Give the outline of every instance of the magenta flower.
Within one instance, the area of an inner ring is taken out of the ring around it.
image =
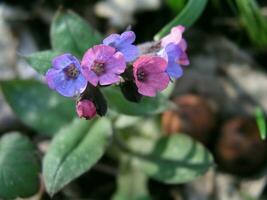
[[[73,97],[78,95],[84,91],[87,85],[87,81],[81,73],[81,67],[79,62],[77,58],[68,53],[55,57],[52,62],[52,66],[47,72],[45,76],[47,82],[49,87],[54,90],[55,90],[62,95],[68,97]]]
[[[117,34],[112,34],[103,40],[103,44],[111,46],[115,48],[115,49],[123,54],[126,61],[128,62],[132,61],[139,55],[139,51],[137,47],[136,46],[132,44],[135,40],[136,37],[134,32],[132,31],[125,31],[127,32],[123,32],[121,35]]]
[[[76,104],[76,109],[77,115],[81,118],[92,119],[96,114],[96,108],[93,102],[89,100],[85,99],[84,99],[80,101]]]
[[[163,48],[166,48],[167,45],[171,43],[172,43],[179,46],[182,51],[181,55],[179,57],[179,64],[184,65],[189,65],[189,61],[188,57],[186,53],[187,45],[186,41],[182,38],[183,33],[185,30],[184,26],[179,25],[171,29],[171,33],[166,36],[161,40],[161,44]]]
[[[126,63],[122,53],[120,52],[116,52],[116,49],[112,47],[105,45],[97,45],[87,50],[87,51],[84,55],[81,63],[82,67],[81,68],[82,73],[85,77],[92,85],[97,86],[98,82],[101,85],[107,85],[119,82],[121,80],[120,79],[119,75],[124,72],[126,67]]]
[[[164,90],[168,85],[169,81],[169,77],[167,73],[166,72],[167,62],[163,58],[156,56],[149,55],[145,55],[140,57],[133,63],[133,69],[134,77],[138,90],[139,93],[145,96],[155,96],[157,92]]]

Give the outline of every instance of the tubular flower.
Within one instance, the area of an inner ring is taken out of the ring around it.
[[[112,34],[103,40],[103,44],[108,45],[115,48],[115,49],[123,54],[126,61],[128,62],[132,61],[139,55],[139,51],[137,47],[136,46],[132,44],[135,40],[136,37],[134,32],[132,31],[125,31],[127,32],[123,32],[121,35],[117,34]]]
[[[172,43],[170,43],[163,49],[158,53],[161,56],[166,59],[167,63],[167,68],[166,70],[169,76],[173,78],[178,78],[182,76],[183,74],[183,70],[181,66],[180,59],[183,52],[179,46]]]
[[[84,91],[86,87],[87,83],[86,79],[84,77],[81,73],[81,67],[79,62],[77,58],[68,53],[55,57],[52,62],[52,66],[47,72],[45,76],[47,82],[49,87],[54,90],[55,90],[62,95],[68,97],[73,97],[78,95]]]
[[[183,33],[185,30],[184,26],[179,25],[171,29],[171,33],[164,37],[161,41],[161,45],[163,48],[164,49],[170,44],[172,43],[179,46],[179,47],[182,51],[179,60],[179,64],[182,65],[189,65],[189,61],[188,57],[186,53],[187,47],[187,43],[183,37],[182,38]]]
[[[133,69],[134,77],[138,90],[139,93],[145,96],[155,96],[157,92],[164,90],[168,85],[169,81],[169,77],[167,73],[166,72],[167,62],[162,58],[158,56],[146,55],[139,57],[133,64]]]
[[[85,77],[92,85],[97,86],[98,82],[101,85],[108,85],[119,82],[121,80],[120,79],[119,75],[124,72],[126,67],[126,63],[122,53],[120,52],[116,52],[116,49],[110,46],[104,45],[97,45],[87,50],[87,51],[84,55],[81,63],[82,67],[81,68],[82,73]]]

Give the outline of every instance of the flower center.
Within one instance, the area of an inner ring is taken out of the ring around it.
[[[104,73],[105,71],[105,64],[102,62],[98,61],[94,61],[94,63],[92,67],[91,68],[92,71],[96,73],[95,74],[99,75],[98,76]]]
[[[66,70],[64,70],[67,77],[71,79],[75,79],[77,78],[79,74],[79,70],[78,69],[74,64],[70,64],[67,68],[64,69]]]
[[[137,71],[137,80],[142,82],[145,81],[146,75],[145,71],[141,68],[140,67]]]

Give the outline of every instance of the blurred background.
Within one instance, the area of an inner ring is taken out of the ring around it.
[[[184,76],[176,82],[171,98],[181,109],[177,111],[167,111],[160,116],[160,127],[162,134],[168,135],[174,132],[184,132],[205,145],[213,153],[217,166],[203,177],[187,184],[170,186],[153,181],[149,181],[149,191],[153,199],[196,200],[218,199],[223,200],[254,200],[267,199],[267,176],[266,172],[267,160],[267,145],[261,128],[262,120],[266,120],[267,104],[267,2],[263,0],[209,0],[202,14],[192,26],[184,34],[189,46],[188,53],[191,64],[185,68]],[[141,44],[145,42],[152,41],[155,34],[183,10],[188,1],[184,0],[38,0],[2,0],[0,4],[0,80],[41,78],[25,61],[24,56],[40,50],[50,49],[49,29],[54,14],[59,7],[69,8],[75,11],[93,26],[105,35],[114,32],[121,32],[130,28],[137,34],[136,44]],[[104,162],[78,179],[52,199],[109,199],[116,188],[115,178],[116,174],[116,164],[104,157]],[[0,134],[18,130],[33,138],[41,151],[45,151],[46,146],[43,138],[34,137],[34,131],[21,122],[13,112],[0,92]],[[47,195],[43,199],[50,199]]]

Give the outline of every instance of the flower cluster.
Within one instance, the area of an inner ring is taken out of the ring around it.
[[[170,34],[164,37],[160,42],[161,50],[154,55],[140,55],[138,48],[133,44],[136,37],[134,31],[127,31],[120,34],[112,34],[103,40],[102,44],[96,45],[86,51],[83,56],[81,62],[74,56],[68,53],[55,57],[52,62],[52,67],[46,72],[46,80],[50,88],[67,97],[80,97],[76,106],[76,110],[79,117],[83,117],[87,119],[91,119],[96,115],[97,111],[92,95],[85,95],[84,93],[88,92],[88,84],[91,87],[105,86],[113,84],[125,82],[123,76],[127,71],[131,71],[130,80],[136,85],[137,91],[140,95],[153,97],[159,92],[165,89],[168,85],[171,78],[178,78],[182,76],[183,72],[181,65],[188,65],[189,61],[186,53],[187,45],[182,36],[185,29],[183,26],[177,26],[172,29]]]

